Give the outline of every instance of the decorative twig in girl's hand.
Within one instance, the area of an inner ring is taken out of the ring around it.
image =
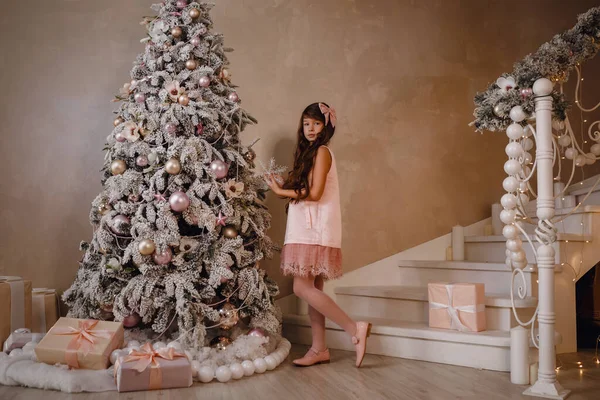
[[[274,158],[271,158],[267,167],[259,160],[258,163],[262,171],[257,175],[264,177],[272,175],[277,182],[281,185],[283,185],[284,181],[281,175],[285,173],[289,169],[285,166],[278,166]]]

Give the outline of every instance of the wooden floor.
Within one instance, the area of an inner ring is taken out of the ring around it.
[[[367,355],[361,370],[353,367],[353,353],[342,351],[332,351],[332,364],[297,369],[289,360],[305,353],[306,347],[294,345],[289,359],[274,371],[224,384],[214,381],[208,384],[195,384],[192,388],[148,392],[118,393],[112,392],[70,395],[58,392],[0,386],[0,399],[5,400],[41,399],[45,400],[72,399],[110,400],[114,399],[141,400],[193,399],[212,400],[221,399],[272,400],[385,399],[421,399],[434,400],[457,399],[533,399],[521,394],[526,387],[510,384],[508,373],[502,373],[380,356]],[[571,400],[600,399],[600,365],[593,363],[594,352],[584,352],[560,356],[558,365],[562,364],[559,374],[561,384],[572,391]],[[577,361],[583,362],[583,368],[578,367]]]

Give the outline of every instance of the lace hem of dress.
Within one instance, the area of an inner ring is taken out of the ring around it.
[[[281,256],[281,269],[284,275],[288,275],[305,277],[312,276],[321,276],[327,280],[339,278],[342,276],[342,254],[340,248],[306,244],[286,244],[283,249]]]

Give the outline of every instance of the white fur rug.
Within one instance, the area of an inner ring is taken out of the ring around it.
[[[57,367],[37,362],[31,360],[32,355],[25,354],[11,357],[0,351],[0,384],[7,386],[23,386],[42,389],[56,390],[70,393],[85,392],[93,392],[116,391],[116,386],[113,375],[113,369],[103,370],[69,370],[65,368]]]

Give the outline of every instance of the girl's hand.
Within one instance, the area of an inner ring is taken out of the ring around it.
[[[282,189],[280,184],[278,183],[278,179],[276,178],[274,174],[267,174],[269,175],[265,175],[265,180],[270,189],[277,195],[280,195]]]

